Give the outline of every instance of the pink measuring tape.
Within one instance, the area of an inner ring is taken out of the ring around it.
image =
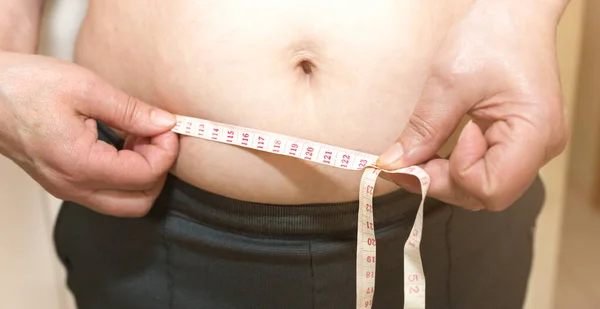
[[[224,124],[207,120],[182,116],[177,116],[177,124],[172,131],[176,133],[277,154],[284,155],[340,168],[352,170],[364,170],[360,183],[357,240],[356,287],[356,308],[371,308],[375,289],[376,251],[375,230],[373,216],[373,193],[376,181],[381,172],[409,174],[415,176],[420,180],[422,197],[412,229],[404,247],[404,309],[425,309],[425,280],[420,253],[420,246],[423,224],[423,206],[430,182],[429,175],[419,167],[413,166],[395,170],[383,170],[375,166],[378,157],[373,155],[279,134]]]

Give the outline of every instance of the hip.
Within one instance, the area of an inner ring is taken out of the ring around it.
[[[355,308],[356,262],[356,202],[329,204],[306,204],[295,207],[239,201],[203,191],[171,176],[151,212],[145,217],[137,219],[122,219],[97,214],[79,205],[65,202],[59,216],[55,231],[55,240],[58,254],[67,269],[68,283],[80,309],[111,308],[303,308]],[[433,200],[426,202],[421,250],[427,285],[427,309],[461,308],[517,309],[522,307],[531,264],[533,239],[532,232],[541,204],[541,185],[537,181],[521,200],[503,213],[470,212]],[[375,198],[374,209],[377,244],[377,270],[373,308],[403,308],[403,246],[410,232],[420,197],[399,191]]]

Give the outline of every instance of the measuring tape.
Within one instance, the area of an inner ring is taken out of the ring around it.
[[[404,247],[404,309],[425,309],[425,280],[420,253],[420,246],[423,224],[423,208],[426,195],[430,182],[429,176],[421,167],[413,166],[395,170],[384,170],[376,166],[377,156],[284,135],[178,115],[176,125],[172,131],[176,133],[276,154],[284,155],[322,164],[350,170],[364,170],[360,183],[357,236],[356,283],[356,308],[371,308],[375,290],[376,250],[375,230],[373,216],[373,194],[377,178],[381,172],[409,174],[417,177],[421,184],[422,197],[412,229]]]

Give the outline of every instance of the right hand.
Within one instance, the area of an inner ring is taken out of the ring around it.
[[[176,121],[174,115],[146,104],[116,89],[91,72],[74,64],[42,56],[0,52],[0,154],[5,155],[16,163],[50,193],[58,198],[78,203],[100,213],[123,217],[136,217],[146,215],[163,187],[167,174],[178,154],[178,137],[171,131]],[[119,151],[109,144],[99,141],[96,120],[100,120],[110,126],[128,133],[124,150]]]

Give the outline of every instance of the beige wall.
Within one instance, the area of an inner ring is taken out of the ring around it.
[[[569,161],[569,170],[567,200],[563,214],[562,237],[557,280],[555,309],[595,309],[600,308],[600,268],[597,263],[600,259],[600,247],[597,240],[600,235],[600,159],[600,40],[600,0],[587,0],[583,11],[583,39],[581,49],[581,57],[576,97],[577,99],[573,115],[573,123],[571,157]]]
[[[52,221],[50,219],[50,206],[45,192],[13,163],[0,156],[0,289],[0,308],[34,309],[40,308],[49,309],[65,309],[68,296],[63,289],[64,274],[58,265],[51,240]]]
[[[562,223],[567,187],[567,178],[572,142],[566,151],[560,156],[547,165],[542,171],[542,176],[547,188],[547,199],[545,207],[539,219],[536,234],[535,256],[526,309],[552,309],[556,284],[558,258],[562,228]],[[564,93],[565,107],[570,119],[573,119],[574,110],[576,99],[581,48],[582,26],[585,0],[572,0],[563,18],[559,27],[557,44],[558,48],[558,56]]]
[[[579,74],[579,82],[577,88],[577,105],[574,112],[572,147],[572,162],[585,162],[585,164],[571,164],[569,179],[575,187],[579,188],[581,194],[589,196],[600,191],[600,187],[594,187],[599,179],[595,179],[600,168],[599,161],[600,140],[598,137],[600,133],[600,93],[598,89],[600,85],[600,0],[587,0],[585,8],[583,30],[584,39],[581,57],[581,68]]]

